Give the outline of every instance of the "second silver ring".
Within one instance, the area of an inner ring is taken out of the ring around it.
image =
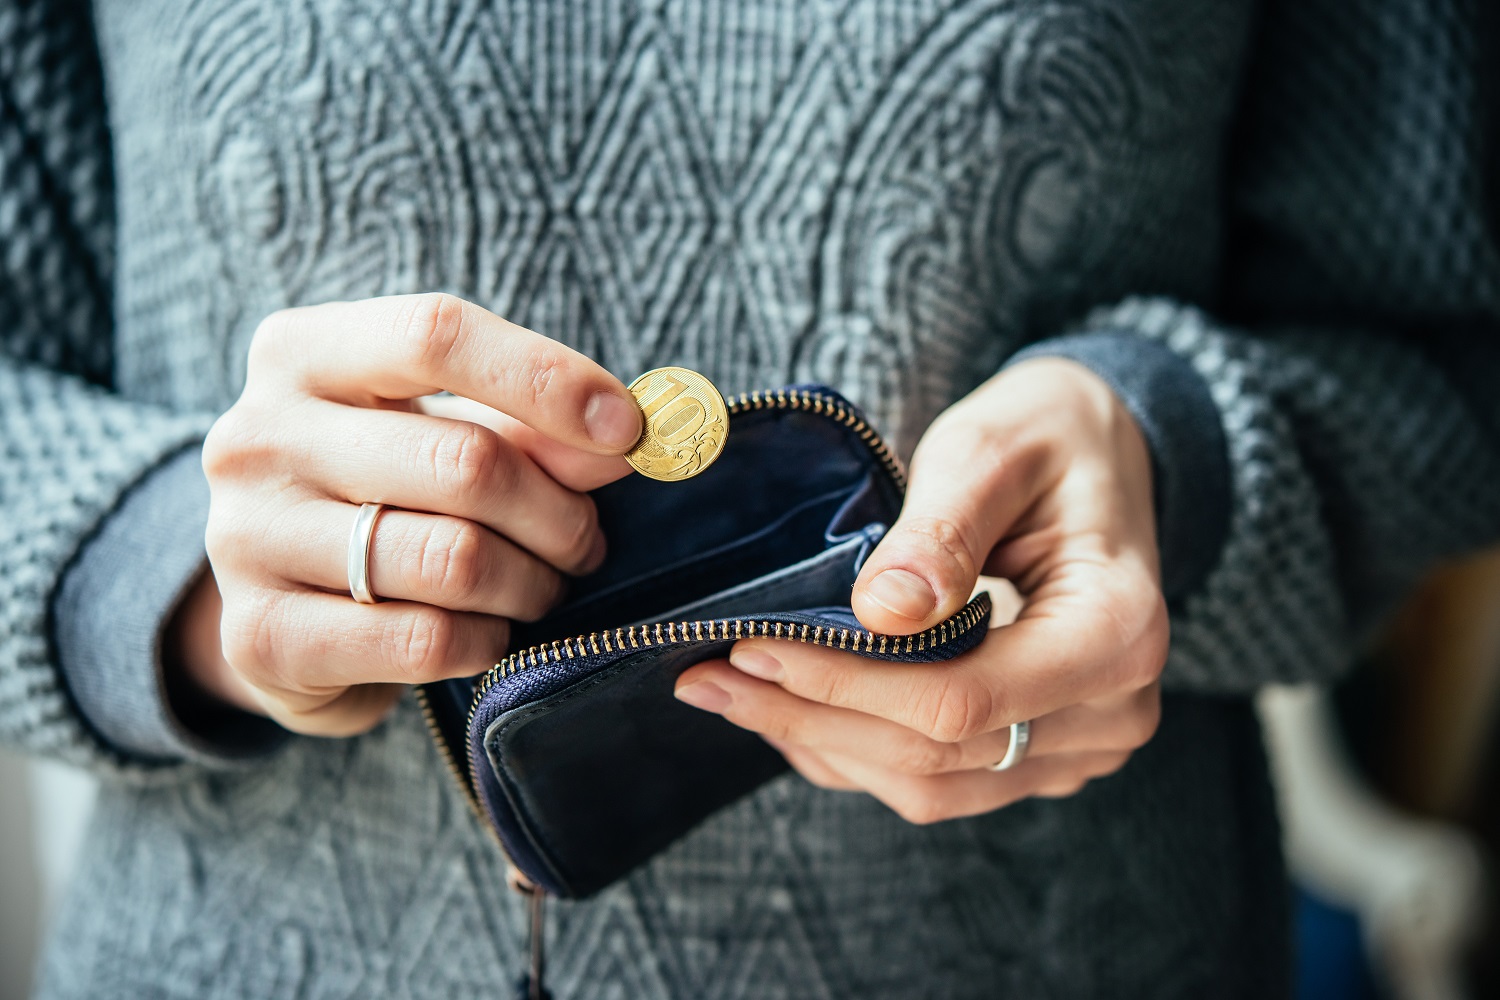
[[[1005,755],[995,763],[988,766],[990,770],[998,772],[1007,770],[1019,764],[1025,757],[1029,746],[1031,729],[1031,724],[1029,720],[1013,723],[1009,728],[1009,744]]]
[[[364,503],[360,507],[352,529],[348,549],[347,570],[350,593],[355,601],[362,604],[375,604],[380,600],[370,588],[370,558],[371,546],[376,520],[385,507],[383,503]]]

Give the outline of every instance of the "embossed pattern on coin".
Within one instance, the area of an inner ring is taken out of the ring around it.
[[[677,366],[647,371],[628,387],[642,408],[644,432],[634,448],[625,456],[630,465],[645,476],[662,481],[678,481],[693,477],[703,471],[722,453],[727,439],[728,413],[723,398],[711,382],[699,373]]]

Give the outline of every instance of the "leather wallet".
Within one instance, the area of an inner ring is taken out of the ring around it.
[[[520,880],[558,897],[587,897],[619,879],[713,814],[786,769],[782,757],[755,735],[673,698],[674,681],[688,666],[726,654],[736,640],[755,636],[818,644],[898,664],[944,660],[972,648],[984,638],[991,606],[983,593],[949,619],[914,636],[882,636],[862,629],[849,607],[852,585],[863,561],[899,513],[905,481],[899,461],[852,405],[826,387],[800,386],[732,399],[726,451],[695,478],[667,484],[632,474],[593,493],[610,550],[600,570],[575,582],[566,604],[535,624],[516,626],[512,652],[481,677],[427,685],[419,692],[430,729],[478,815],[494,833]]]

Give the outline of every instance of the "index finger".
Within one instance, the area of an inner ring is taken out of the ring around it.
[[[891,720],[942,742],[958,742],[1108,694],[1146,686],[1158,676],[1165,657],[1165,611],[1144,600],[1130,610],[1065,597],[1029,605],[1013,624],[992,630],[977,649],[946,662],[911,664],[872,660],[825,647],[764,639],[743,640],[730,650],[730,663],[744,672],[775,683],[803,698]]]
[[[578,352],[454,296],[436,293],[380,298],[286,310],[269,318],[257,332],[251,349],[250,370],[287,370],[300,386],[318,396],[371,407],[389,400],[406,400],[444,390],[486,404],[567,445],[600,454],[621,454],[641,436],[641,411],[626,387],[604,368]]]
[[[419,409],[426,414],[475,423],[489,428],[517,447],[558,483],[577,492],[590,492],[627,475],[633,470],[624,458],[614,455],[600,455],[569,447],[550,438],[509,415],[469,399],[452,395],[422,397],[418,402]]]

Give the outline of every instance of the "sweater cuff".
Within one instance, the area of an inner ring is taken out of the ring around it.
[[[1203,582],[1218,561],[1228,534],[1232,500],[1226,442],[1220,415],[1205,381],[1184,358],[1155,341],[1124,331],[1098,331],[1055,338],[1033,344],[1013,356],[1006,366],[1035,357],[1061,357],[1080,363],[1105,381],[1133,416],[1145,437],[1151,454],[1154,498],[1163,593],[1169,602],[1180,599]]]
[[[181,601],[206,568],[203,538],[210,495],[201,467],[201,449],[196,445],[170,456],[129,490],[83,547],[65,573],[52,601],[52,629],[62,675],[82,715],[104,741],[126,757],[165,763],[184,759],[205,764],[225,764],[269,753],[290,735],[268,720],[232,709],[216,710],[212,719],[196,720],[192,729],[173,711],[166,688],[163,656],[164,630]]]

